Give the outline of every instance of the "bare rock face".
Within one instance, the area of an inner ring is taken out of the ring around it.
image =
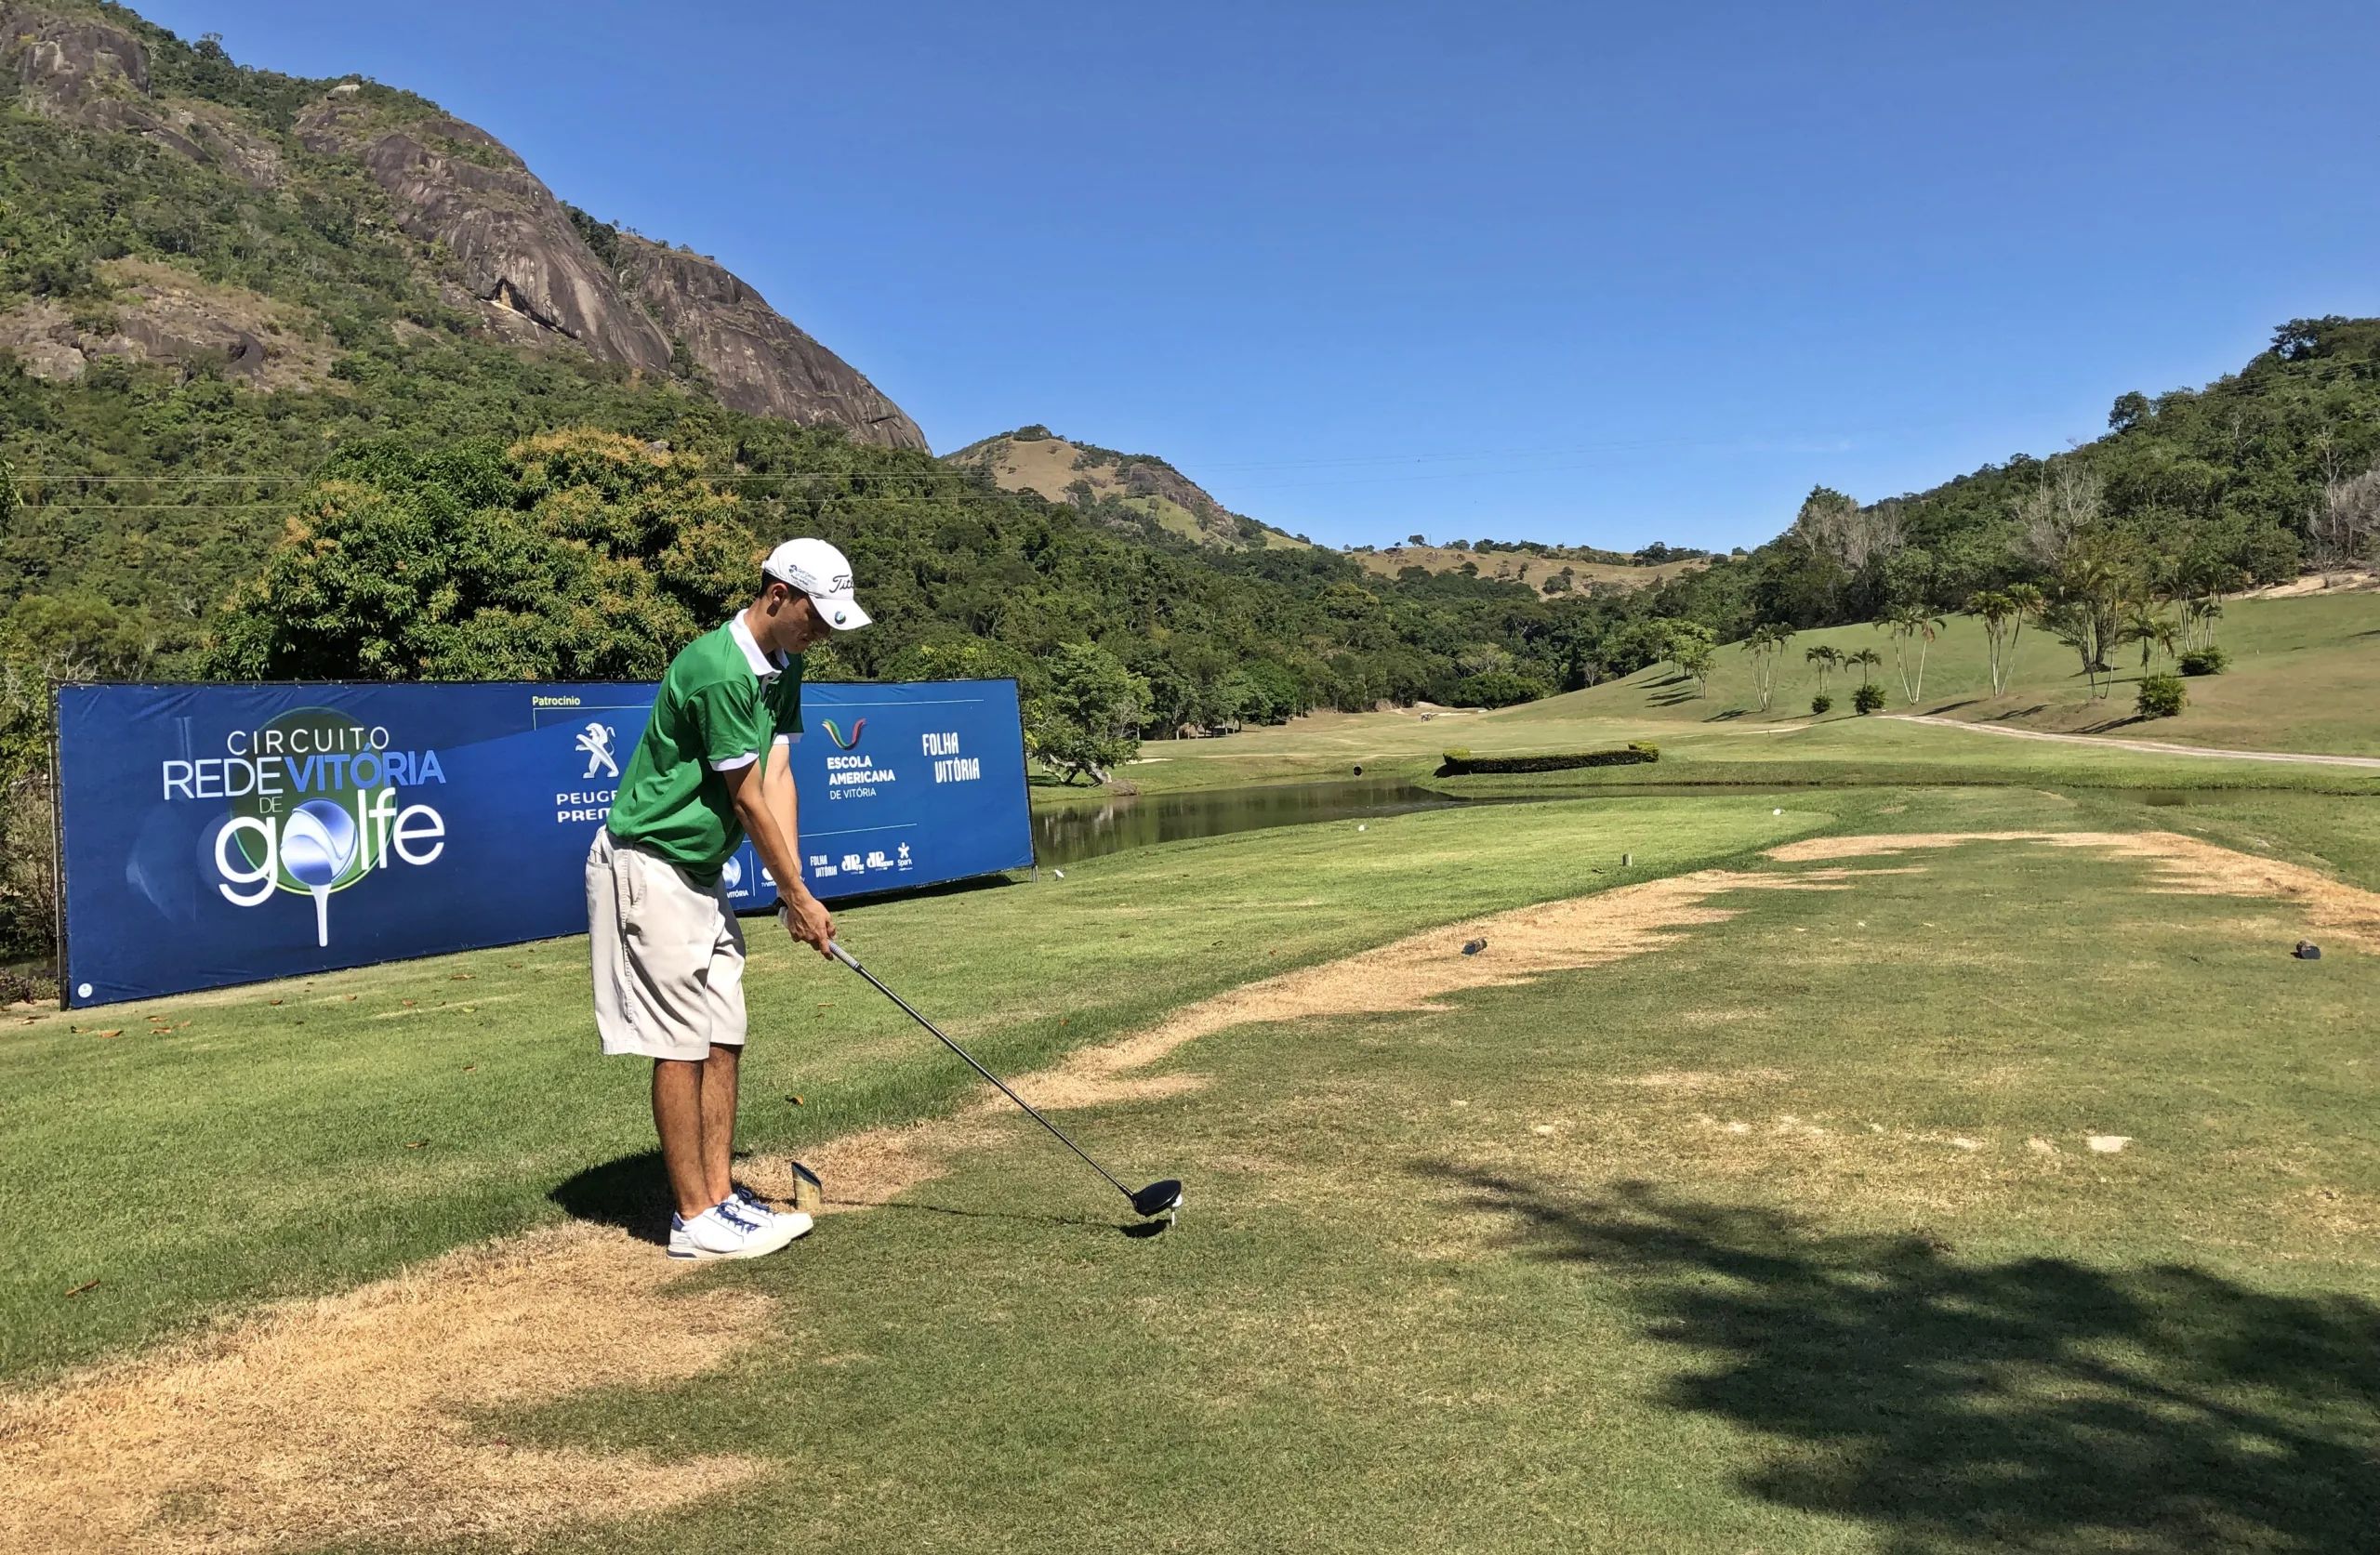
[[[277,182],[280,171],[279,151],[206,105],[170,107],[152,102],[148,50],[134,35],[100,22],[58,16],[22,5],[0,5],[0,70],[13,70],[24,106],[50,117],[88,128],[134,134],[152,139],[200,163],[216,165],[260,187]]]
[[[453,257],[464,285],[482,302],[579,344],[598,358],[667,375],[671,360],[670,343],[588,247],[549,190],[503,144],[477,126],[442,116],[386,129],[376,122],[376,103],[369,98],[334,93],[298,116],[297,130],[303,143],[317,153],[354,155],[393,198],[403,229],[416,238],[442,243]]]
[[[928,449],[922,430],[864,376],[768,306],[758,291],[712,260],[623,232],[617,239],[620,270],[640,300],[670,336],[684,342],[694,361],[709,375],[720,401],[735,410],[804,425],[829,422],[847,427],[853,441],[897,448]]]
[[[715,262],[621,233],[614,256],[598,256],[558,200],[516,154],[483,129],[430,110],[417,99],[353,82],[334,86],[297,118],[296,136],[310,152],[355,159],[390,198],[400,227],[412,237],[442,245],[452,263],[439,283],[450,300],[475,305],[494,336],[528,348],[569,344],[602,360],[668,377],[692,360],[731,408],[800,424],[839,423],[858,441],[925,450],[918,426],[859,373],[768,307],[760,295]],[[216,102],[154,100],[148,50],[136,35],[100,21],[0,0],[0,83],[13,72],[19,100],[29,110],[86,129],[138,135],[262,188],[282,181],[284,144]],[[114,355],[215,368],[260,382],[315,377],[320,364],[290,336],[255,326],[240,308],[177,281],[125,297],[120,327],[102,332],[75,324],[53,304],[29,305],[0,320],[0,341],[43,377],[77,377],[93,356]]]
[[[242,288],[210,283],[179,268],[156,261],[126,259],[103,262],[99,271],[115,291],[114,299],[93,315],[78,321],[56,301],[38,297],[0,315],[0,348],[15,354],[28,375],[53,381],[73,381],[100,357],[118,357],[180,368],[186,373],[211,372],[266,389],[316,385],[327,375],[332,352],[324,343],[309,339],[296,310]]]
[[[134,100],[145,102],[151,93],[146,48],[128,33],[98,22],[57,16],[22,5],[0,5],[0,54],[13,69],[29,106],[48,114],[99,127],[122,127],[121,110]]]

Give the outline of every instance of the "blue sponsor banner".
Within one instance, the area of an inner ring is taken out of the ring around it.
[[[653,684],[70,685],[58,692],[66,908],[65,989],[76,1007],[585,932],[584,859],[651,710]],[[793,748],[805,877],[826,899],[937,884],[1033,863],[1016,686],[1003,680],[804,687],[805,737]],[[748,842],[724,870],[738,910],[769,908],[777,894]]]

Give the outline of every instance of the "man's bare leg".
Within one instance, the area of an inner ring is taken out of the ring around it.
[[[741,1046],[713,1045],[703,1069],[701,1100],[703,1182],[707,1204],[721,1203],[734,1192],[732,1178],[732,1150],[738,1101]]]
[[[707,1061],[654,1060],[653,1081],[653,1107],[656,1129],[677,1213],[690,1221],[724,1198],[724,1193],[705,1196],[709,1182],[705,1159],[704,1100]]]

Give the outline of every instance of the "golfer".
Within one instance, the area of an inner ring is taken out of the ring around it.
[[[774,1211],[730,1178],[741,1052],[747,1034],[744,933],[729,902],[721,870],[747,834],[778,889],[790,935],[826,954],[833,920],[802,881],[789,745],[800,738],[801,652],[833,630],[853,630],[870,622],[855,600],[849,561],[833,545],[807,537],[785,542],[764,560],[760,594],[729,622],[699,638],[674,657],[586,866],[595,1007],[602,1052],[652,1058],[654,1117],[675,1204],[668,1256],[682,1258],[751,1258],[775,1251],[812,1229],[808,1214]]]

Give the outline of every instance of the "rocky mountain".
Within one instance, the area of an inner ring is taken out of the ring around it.
[[[57,0],[52,5],[0,4],[0,81],[13,76],[18,109],[81,129],[133,138],[302,208],[323,185],[361,174],[385,197],[385,219],[409,240],[416,279],[491,336],[530,349],[582,351],[596,361],[711,393],[729,407],[802,425],[836,423],[860,442],[925,449],[919,428],[860,373],[769,307],[758,292],[713,260],[626,233],[574,213],[499,139],[411,94],[364,81],[306,81],[235,67],[210,40],[193,47],[122,7]],[[101,356],[169,363],[264,380],[324,372],[341,354],[337,345],[298,353],[272,335],[304,335],[306,323],[261,297],[158,274],[177,267],[154,263],[115,286],[108,308],[75,310],[39,294],[0,313],[0,340],[37,376],[73,379]]]
[[[1032,491],[1053,502],[1068,503],[1123,530],[1156,529],[1211,548],[1233,550],[1309,547],[1311,542],[1229,510],[1169,463],[1153,455],[1132,455],[1069,441],[1037,424],[979,441],[945,456],[945,463],[980,473],[1004,491]]]

